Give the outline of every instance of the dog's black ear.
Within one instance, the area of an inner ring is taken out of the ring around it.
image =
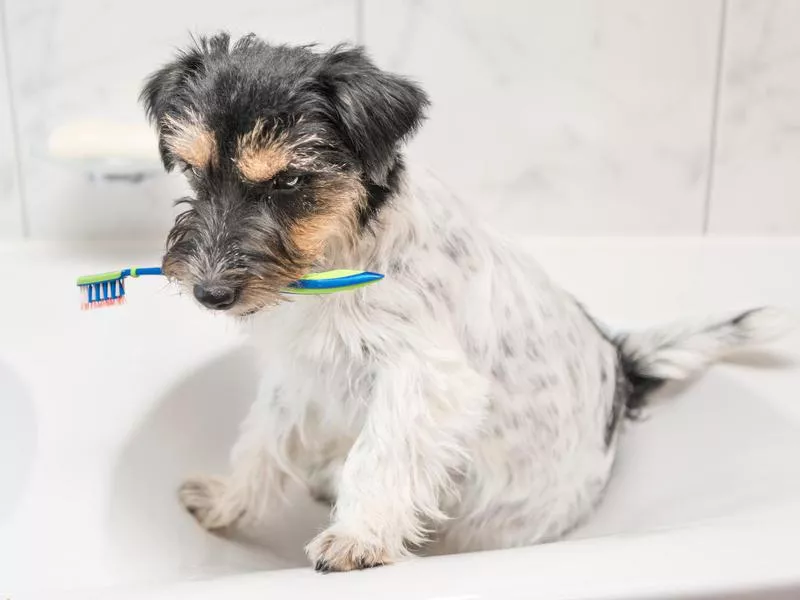
[[[321,73],[323,86],[333,106],[338,124],[346,141],[363,164],[367,177],[372,181],[381,185],[385,184],[387,175],[397,159],[398,144],[414,132],[424,117],[424,110],[429,104],[428,98],[421,88],[407,79],[383,71],[374,65],[361,48],[336,47],[325,55],[325,63]]]
[[[140,94],[140,100],[143,104],[149,120],[155,124],[159,131],[159,148],[163,164],[168,171],[174,166],[174,161],[165,144],[162,133],[164,118],[168,116],[176,116],[186,99],[187,83],[204,70],[204,62],[210,50],[219,47],[227,48],[230,38],[228,34],[222,33],[209,39],[201,38],[191,47],[181,52],[176,59],[155,72],[148,77]]]

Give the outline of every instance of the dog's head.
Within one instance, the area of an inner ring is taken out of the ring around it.
[[[158,128],[160,153],[166,170],[181,167],[194,191],[169,234],[163,266],[166,275],[187,287],[203,305],[242,316],[278,302],[280,289],[311,270],[335,244],[352,244],[388,194],[400,168],[398,146],[419,125],[428,99],[418,87],[404,79],[378,70],[359,48],[338,47],[328,52],[316,52],[307,47],[271,46],[250,35],[233,44],[225,33],[199,41],[149,78],[141,95],[148,114]]]

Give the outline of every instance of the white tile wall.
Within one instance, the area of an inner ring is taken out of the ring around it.
[[[800,234],[800,3],[795,0],[729,0],[727,16],[715,169],[709,226],[711,233],[728,234]]]
[[[382,66],[413,75],[428,88],[435,104],[430,121],[413,147],[415,157],[431,165],[443,180],[490,219],[508,231],[556,234],[700,234],[705,200],[710,120],[721,8],[719,1],[673,0],[584,0],[491,2],[484,0],[393,0],[365,3],[364,35]]]
[[[172,55],[175,49],[187,43],[190,32],[214,32],[224,27],[237,35],[253,30],[267,38],[295,43],[314,41],[329,43],[355,39],[357,14],[354,0],[276,0],[208,2],[197,0],[140,0],[136,2],[115,2],[107,0],[83,0],[69,3],[58,0],[6,0],[12,82],[22,140],[21,156],[31,234],[41,238],[70,237],[123,237],[162,236],[172,218],[171,200],[185,193],[180,176],[161,176],[137,184],[90,181],[81,170],[55,162],[47,154],[47,138],[57,125],[78,118],[101,118],[134,123],[144,120],[136,98],[143,78]]]
[[[415,162],[424,163],[498,228],[514,233],[577,234],[639,234],[760,233],[800,234],[800,117],[800,38],[796,33],[800,7],[798,0],[559,0],[235,0],[223,3],[198,0],[115,2],[108,0],[0,0],[6,17],[0,47],[0,237],[21,235],[24,215],[35,238],[80,238],[161,237],[172,219],[171,199],[185,192],[179,176],[158,175],[138,184],[90,180],[82,169],[53,160],[47,153],[47,137],[58,124],[86,118],[143,123],[137,97],[141,79],[188,39],[188,32],[212,32],[225,27],[236,34],[252,30],[274,41],[334,43],[343,40],[364,40],[381,65],[418,78],[436,102],[430,119],[410,151]],[[19,148],[15,147],[13,129],[19,130]],[[14,122],[8,90],[14,99]]]
[[[21,237],[23,233],[20,191],[18,177],[13,125],[11,104],[8,92],[4,32],[4,11],[0,0],[0,238],[16,238]]]

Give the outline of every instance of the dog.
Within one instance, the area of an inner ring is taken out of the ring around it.
[[[433,541],[448,552],[506,548],[558,539],[592,513],[609,479],[623,422],[639,413],[651,393],[667,381],[687,379],[730,351],[771,338],[779,330],[773,309],[753,309],[724,319],[687,323],[617,336],[610,335],[570,295],[552,283],[532,259],[482,228],[444,188],[405,166],[401,147],[422,123],[429,99],[416,83],[377,68],[360,47],[341,46],[328,50],[267,44],[252,34],[235,41],[223,33],[200,39],[148,78],[141,95],[148,115],[157,128],[163,166],[183,170],[193,191],[168,236],[163,272],[206,307],[243,320],[260,352],[263,381],[232,453],[230,475],[190,478],[179,488],[180,501],[205,529],[216,530],[279,510],[288,483],[294,481],[333,505],[331,523],[305,549],[318,571],[346,571],[397,562]],[[305,274],[336,267],[384,272],[387,278],[370,288],[324,296],[285,298],[280,289]]]

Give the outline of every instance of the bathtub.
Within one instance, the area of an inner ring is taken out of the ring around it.
[[[205,533],[178,507],[174,492],[181,478],[190,473],[224,471],[227,452],[257,384],[253,360],[236,328],[227,319],[202,312],[159,280],[140,279],[130,284],[128,306],[81,313],[74,283],[75,275],[159,260],[159,243],[76,245],[20,243],[0,246],[0,270],[5,280],[0,315],[0,598],[12,600],[76,598],[253,599],[274,598],[563,599],[650,598],[800,598],[800,334],[712,369],[705,377],[660,399],[643,421],[629,425],[624,435],[614,478],[596,515],[564,541],[524,549],[420,559],[364,572],[321,575],[307,567],[302,546],[326,522],[326,510],[296,492],[292,506],[256,532],[227,539]],[[527,242],[548,270],[605,321],[620,327],[640,326],[679,317],[771,303],[800,308],[800,241],[713,239],[538,239]]]

